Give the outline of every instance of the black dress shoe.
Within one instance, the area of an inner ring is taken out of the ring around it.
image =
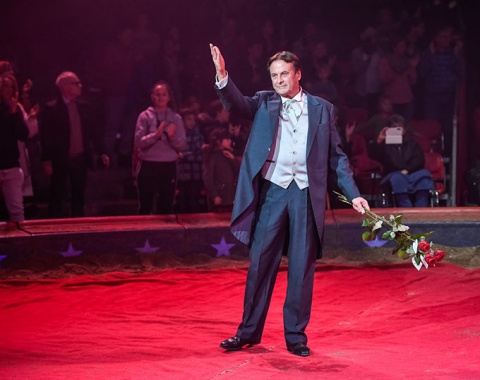
[[[236,336],[234,336],[220,343],[220,347],[228,351],[236,351],[247,345],[252,345],[255,344],[247,340],[244,340]]]
[[[310,356],[310,350],[306,345],[305,343],[300,343],[302,342],[298,343],[287,345],[287,350],[295,355],[306,357],[306,356]]]

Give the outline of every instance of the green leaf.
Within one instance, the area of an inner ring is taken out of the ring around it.
[[[397,255],[399,258],[403,258],[407,253],[404,249],[400,249],[397,253]]]
[[[362,235],[363,242],[364,241],[371,241],[376,239],[376,233],[370,230],[369,231],[365,231]]]
[[[393,231],[389,230],[385,232],[384,232],[382,236],[382,240],[392,240],[391,237],[391,232]]]
[[[362,223],[362,227],[367,227],[373,224],[373,222],[372,221],[368,219],[364,219]]]
[[[398,224],[402,224],[402,220],[403,216],[404,215],[400,214],[395,217],[395,222]]]

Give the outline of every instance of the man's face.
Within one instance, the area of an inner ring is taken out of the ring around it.
[[[288,63],[282,60],[278,60],[272,62],[269,69],[273,88],[277,93],[283,97],[289,98],[293,98],[300,90],[300,86],[299,82],[301,78],[301,70],[296,71],[292,63]]]
[[[75,99],[79,97],[81,95],[82,91],[82,85],[78,77],[76,76],[70,76],[66,78],[65,78],[60,85],[60,90],[62,94],[65,98],[71,99]]]

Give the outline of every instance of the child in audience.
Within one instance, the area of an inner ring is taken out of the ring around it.
[[[204,182],[207,193],[209,210],[216,212],[230,212],[232,209],[239,167],[239,161],[234,157],[232,146],[232,141],[228,131],[221,129],[215,129],[211,132],[208,147],[205,151],[204,162]]]

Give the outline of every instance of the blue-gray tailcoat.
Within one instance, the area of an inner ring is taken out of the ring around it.
[[[229,77],[226,87],[220,89],[216,88],[219,97],[227,110],[233,111],[248,119],[253,121],[252,127],[242,160],[231,221],[231,230],[235,237],[248,246],[251,242],[258,202],[258,189],[260,172],[267,158],[274,141],[276,130],[278,126],[281,107],[281,97],[274,91],[259,91],[252,97],[244,97]],[[333,105],[325,100],[307,93],[308,112],[307,163],[307,170],[310,196],[315,218],[319,239],[323,237],[327,187],[327,177],[329,173],[329,168],[336,173],[337,182],[344,195],[350,200],[360,195],[349,166],[348,159],[341,146],[340,138],[335,125]]]

